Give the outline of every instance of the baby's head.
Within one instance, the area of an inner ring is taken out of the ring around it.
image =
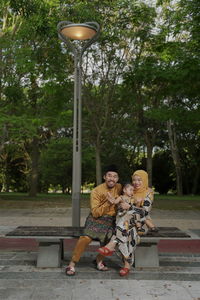
[[[127,196],[132,197],[133,195],[134,188],[132,184],[131,183],[127,183],[123,185],[123,194]]]

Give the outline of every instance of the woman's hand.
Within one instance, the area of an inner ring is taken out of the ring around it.
[[[142,199],[137,199],[135,203],[135,204],[137,208],[141,207],[144,200],[145,199],[140,198]]]

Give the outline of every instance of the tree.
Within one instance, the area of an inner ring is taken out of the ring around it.
[[[67,61],[62,52],[55,30],[57,22],[58,12],[58,6],[56,7],[49,1],[39,1],[35,0],[26,3],[23,1],[12,1],[6,2],[7,6],[7,10],[14,20],[20,18],[20,26],[14,29],[15,36],[9,29],[9,24],[6,32],[4,28],[7,41],[3,50],[3,62],[7,63],[4,67],[3,88],[2,92],[3,96],[3,102],[1,103],[2,127],[10,139],[23,141],[25,147],[30,157],[30,195],[34,195],[37,193],[38,171],[38,165],[41,149],[58,128],[62,127],[65,116],[65,127],[70,124],[68,120],[69,114],[63,114],[64,109],[71,111],[71,92],[68,92],[72,85],[68,79],[68,72]],[[9,23],[4,15],[3,24]]]
[[[71,184],[72,178],[71,174],[72,172],[72,142],[71,138],[67,138],[61,137],[63,138],[52,139],[47,148],[43,150],[41,155],[40,162],[40,170],[42,170],[41,177],[41,188],[48,191],[50,185],[54,187],[61,186],[63,193],[69,192],[71,188]]]

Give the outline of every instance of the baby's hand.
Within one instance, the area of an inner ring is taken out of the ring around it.
[[[123,210],[127,210],[131,207],[130,206],[129,204],[125,202],[121,202],[120,205],[120,206]]]
[[[121,197],[119,197],[115,199],[114,202],[116,204],[120,204],[122,201]]]

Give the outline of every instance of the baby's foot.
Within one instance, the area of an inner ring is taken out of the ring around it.
[[[138,227],[137,229],[137,233],[140,235],[144,235],[145,233],[145,229],[141,228],[143,227]]]

